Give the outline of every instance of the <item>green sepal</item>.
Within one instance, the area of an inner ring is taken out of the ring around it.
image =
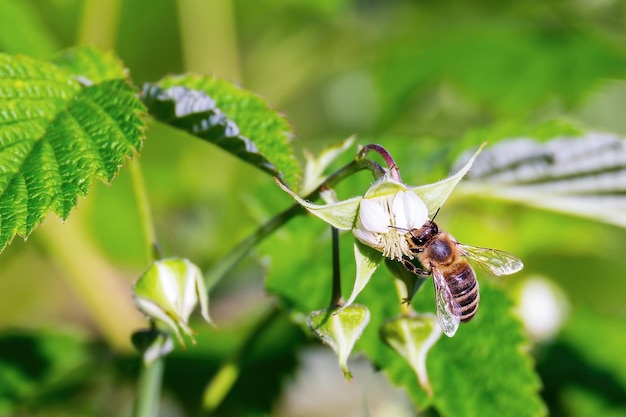
[[[435,213],[444,203],[462,178],[467,174],[476,158],[486,144],[487,143],[483,143],[466,164],[455,174],[445,179],[432,184],[413,187],[408,187],[408,190],[413,192],[422,199],[428,209],[429,214]]]
[[[391,177],[388,172],[375,182],[367,191],[364,197],[368,199],[372,199],[380,197],[386,197],[403,191],[407,191],[407,186],[404,184],[392,178]]]
[[[407,292],[403,295],[403,302],[410,303],[417,292],[428,279],[425,277],[418,276],[409,271],[398,261],[385,258],[385,264],[387,268],[393,275],[404,283]],[[413,262],[417,262],[414,258]]]
[[[168,354],[173,351],[173,342],[171,338],[167,333],[155,328],[149,328],[136,331],[132,334],[131,339],[132,342],[137,351],[142,354],[144,365],[147,367],[151,365],[155,360]]]
[[[337,311],[335,314],[345,309],[352,304],[358,295],[365,287],[380,264],[383,258],[382,254],[374,249],[362,243],[355,239],[354,244],[354,249],[356,265],[356,274],[353,289],[349,298]]]
[[[390,319],[386,321],[381,325],[380,332],[381,337],[389,346],[403,357],[409,364],[417,376],[420,385],[429,396],[432,396],[432,389],[428,377],[426,366],[427,353],[440,337],[442,333],[441,329],[435,316],[431,314],[422,314],[411,317],[402,316]]]
[[[369,310],[364,305],[354,304],[340,310],[332,308],[311,312],[307,317],[306,321],[307,325],[314,333],[319,338],[333,349],[337,355],[339,365],[346,380],[352,380],[352,375],[348,368],[347,363],[348,358],[356,342],[361,336],[363,331],[369,322],[370,316]]]
[[[291,195],[294,199],[308,211],[339,230],[348,230],[352,229],[362,197],[357,197],[331,204],[319,205],[308,202],[300,197],[275,177],[276,183],[286,192]]]

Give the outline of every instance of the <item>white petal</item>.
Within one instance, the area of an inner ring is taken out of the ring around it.
[[[155,264],[158,270],[158,275],[161,286],[163,290],[163,293],[168,301],[170,308],[178,314],[180,314],[182,299],[180,284],[177,276],[166,263],[158,261]]]
[[[197,267],[185,259],[185,265],[186,267],[184,271],[185,274],[183,280],[182,285],[184,285],[182,300],[179,313],[183,322],[187,323],[191,314],[195,308],[198,302],[197,289],[196,291],[198,276],[200,272]]]
[[[143,313],[152,318],[164,322],[169,328],[173,330],[180,344],[184,346],[184,342],[181,336],[178,325],[180,323],[175,321],[159,306],[153,301],[139,296],[138,296],[133,297],[137,306]]]
[[[387,233],[389,230],[389,225],[391,224],[389,214],[386,203],[386,198],[376,198],[372,199],[364,199],[361,201],[359,213],[359,220],[364,229],[370,232]]]
[[[397,192],[393,198],[391,208],[391,215],[393,219],[393,225],[399,228],[405,229],[409,229],[408,224],[407,215],[409,214],[410,208],[405,198],[406,192]]]
[[[353,235],[359,240],[363,243],[375,249],[382,250],[383,246],[382,245],[382,241],[379,234],[375,233],[367,232],[357,225],[357,228],[353,229]]]
[[[418,228],[424,225],[428,219],[428,210],[423,200],[412,192],[403,192],[403,199],[405,207],[406,219],[407,222],[405,228],[409,229]]]

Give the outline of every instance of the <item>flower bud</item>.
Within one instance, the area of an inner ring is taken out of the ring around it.
[[[352,380],[352,376],[348,368],[347,363],[348,358],[356,342],[369,322],[370,316],[369,310],[364,305],[353,304],[334,314],[335,308],[320,310],[310,313],[306,320],[308,326],[322,341],[330,346],[334,350],[338,357],[338,362],[341,369],[346,380]]]
[[[432,396],[432,389],[429,382],[426,367],[426,358],[429,350],[441,336],[442,332],[435,316],[431,314],[423,314],[412,317],[401,316],[388,320],[381,326],[380,331],[381,336],[388,345],[403,357],[405,358],[417,376],[420,386],[424,389],[429,396]]]
[[[208,313],[208,295],[200,269],[188,260],[180,258],[171,258],[154,262],[135,283],[133,287],[133,297],[138,309],[148,317],[164,324],[172,330],[183,348],[185,347],[180,330],[189,336],[194,344],[193,331],[188,325],[189,317],[199,303],[202,316],[208,323],[212,323]]]

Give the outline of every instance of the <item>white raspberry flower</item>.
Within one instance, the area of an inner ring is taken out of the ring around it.
[[[357,221],[353,233],[356,238],[363,243],[381,252],[386,257],[390,259],[401,259],[403,255],[413,258],[409,249],[406,236],[407,230],[421,227],[428,219],[428,210],[422,199],[412,192],[400,191],[394,194],[371,198],[366,197],[361,201]]]

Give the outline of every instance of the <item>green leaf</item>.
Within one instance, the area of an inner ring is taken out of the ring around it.
[[[213,143],[251,164],[281,179],[293,188],[298,184],[300,169],[296,160],[293,156],[290,141],[293,135],[291,127],[281,115],[270,108],[264,100],[223,80],[214,78],[188,75],[166,78],[155,84],[147,84],[143,91],[143,99],[147,106],[150,114],[158,120],[184,130],[193,135]]]
[[[93,47],[76,47],[64,51],[57,55],[53,61],[57,66],[65,69],[74,76],[82,80],[88,84],[104,82],[109,80],[124,79],[128,78],[128,70],[122,66],[121,61],[111,52],[105,52]]]
[[[415,373],[402,357],[385,346],[381,347],[381,342],[378,334],[368,330],[382,327],[384,321],[398,314],[400,306],[391,277],[380,276],[371,281],[359,297],[359,303],[367,305],[370,310],[372,319],[355,350],[362,349],[373,363],[387,374],[392,382],[404,388],[420,410],[433,405],[441,416],[542,416],[546,412],[539,395],[540,381],[533,369],[533,361],[527,350],[528,343],[521,325],[512,312],[512,304],[503,292],[482,280],[481,285],[481,304],[477,314],[470,323],[462,323],[454,338],[440,338],[427,355],[426,366],[433,394],[429,399],[420,387]],[[435,313],[432,278],[425,285],[417,294],[411,305],[419,313]]]
[[[58,66],[26,57],[0,54],[0,196],[0,250],[4,248],[16,234],[26,237],[42,222],[49,210],[65,219],[75,205],[77,197],[86,195],[94,178],[107,183],[111,181],[125,161],[136,154],[142,143],[144,124],[140,117],[144,108],[124,78],[94,81],[87,86],[81,84],[73,74]],[[106,61],[93,52],[92,59],[99,65]],[[83,53],[77,53],[84,60],[88,60]]]
[[[458,190],[459,195],[472,196],[511,201],[521,204],[593,219],[626,227],[626,139],[614,135],[603,133],[591,133],[578,138],[559,137],[542,144],[527,138],[520,138],[503,141],[485,150]]]
[[[489,285],[481,285],[481,306],[475,318],[470,323],[462,323],[455,338],[442,338],[431,352],[428,363],[434,394],[434,406],[443,416],[500,416],[504,415],[527,416],[542,416],[547,413],[538,392],[542,384],[533,369],[533,360],[527,350],[528,343],[521,324],[512,314],[512,304],[501,290]]]

